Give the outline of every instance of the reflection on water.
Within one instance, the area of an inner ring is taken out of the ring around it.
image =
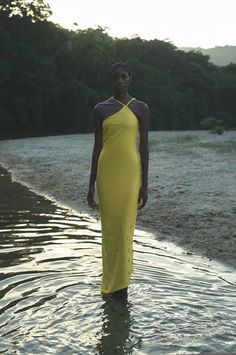
[[[125,305],[110,297],[103,298],[100,293],[101,273],[101,236],[100,223],[95,223],[81,215],[75,214],[70,210],[60,208],[44,198],[33,193],[20,184],[10,182],[10,177],[5,169],[0,169],[0,226],[1,240],[0,263],[1,267],[0,282],[0,326],[1,332],[0,353],[13,354],[157,354],[192,354],[221,352],[236,353],[235,334],[236,327],[235,294],[235,270],[204,258],[186,254],[183,250],[165,242],[158,242],[152,235],[136,230],[134,237],[134,271],[129,289],[128,301]]]
[[[123,304],[116,302],[112,299],[107,299],[102,306],[103,311],[102,318],[102,327],[100,340],[97,344],[95,348],[95,353],[100,354],[113,354],[132,353],[132,345],[130,340],[129,342],[129,338],[131,338],[132,334],[130,334],[131,324],[131,318],[130,314],[132,305],[128,303],[126,307]]]

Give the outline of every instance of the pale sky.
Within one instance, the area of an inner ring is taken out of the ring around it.
[[[113,37],[125,37],[130,38],[136,34],[145,39],[155,39],[171,41],[177,47],[184,46],[208,48],[217,46],[232,45],[236,45],[236,0],[130,0],[121,0],[117,1],[105,0],[45,0],[50,5],[53,15],[50,20],[59,24],[66,28],[73,29],[73,23],[77,23],[79,28],[84,29],[90,27],[95,28],[99,25],[103,27],[108,27],[107,33]]]

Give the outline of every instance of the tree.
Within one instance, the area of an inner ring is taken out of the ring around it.
[[[52,12],[49,5],[42,0],[0,0],[0,10],[4,12],[10,17],[14,16],[25,17],[29,18],[33,22],[46,20],[52,13]]]
[[[219,67],[209,62],[208,57],[196,52],[186,53],[177,49],[172,44],[157,40],[148,41],[137,37],[130,39],[125,38],[121,39],[110,37],[102,27],[94,28],[68,30],[45,19],[47,18],[47,5],[41,0],[0,0],[0,138],[7,135],[14,137],[65,132],[91,132],[93,128],[92,109],[96,103],[106,100],[111,94],[111,87],[108,72],[110,65],[116,61],[124,61],[130,64],[134,74],[130,89],[130,94],[149,105],[151,114],[150,130],[187,130],[202,129],[201,121],[206,117],[214,117],[223,121],[214,123],[213,130],[220,134],[223,129],[236,129],[236,65],[231,64],[225,67]]]

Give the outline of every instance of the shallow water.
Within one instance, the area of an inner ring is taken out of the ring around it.
[[[159,233],[165,234],[165,240],[173,242],[181,247],[183,246],[193,253],[203,255],[210,259],[217,260],[236,268],[236,188],[236,131],[228,131],[221,135],[212,134],[206,131],[177,131],[167,132],[149,131],[150,160],[149,169],[149,195],[147,206],[138,212],[137,224],[139,228],[154,232],[154,238],[159,239]],[[14,180],[27,186],[35,192],[48,197],[62,207],[66,207],[89,217],[99,218],[98,209],[92,210],[88,205],[86,196],[88,185],[94,137],[93,133],[79,134],[39,137],[33,137],[0,141],[0,164],[10,171]]]
[[[1,245],[0,260],[1,264],[0,285],[0,328],[1,332],[0,353],[11,354],[158,354],[193,354],[221,352],[236,353],[235,335],[236,329],[236,292],[236,271],[229,267],[202,257],[187,254],[181,249],[172,244],[155,240],[153,235],[135,229],[134,242],[134,271],[129,288],[128,301],[125,305],[109,297],[103,299],[100,294],[101,272],[101,233],[99,221],[92,223],[90,219],[68,209],[64,209],[15,182],[10,182],[10,176],[5,169],[0,169],[0,180],[0,223]]]

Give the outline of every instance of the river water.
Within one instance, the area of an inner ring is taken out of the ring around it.
[[[1,265],[0,282],[0,353],[9,354],[174,354],[236,353],[236,271],[229,266],[186,252],[173,244],[158,240],[151,234],[136,229],[134,236],[134,271],[129,288],[128,302],[124,304],[112,298],[103,299],[100,293],[102,259],[101,258],[101,230],[99,221],[91,223],[89,218],[57,205],[44,197],[36,194],[17,182],[12,182],[10,174],[5,169],[0,168],[0,224],[1,244],[0,261]]]

